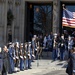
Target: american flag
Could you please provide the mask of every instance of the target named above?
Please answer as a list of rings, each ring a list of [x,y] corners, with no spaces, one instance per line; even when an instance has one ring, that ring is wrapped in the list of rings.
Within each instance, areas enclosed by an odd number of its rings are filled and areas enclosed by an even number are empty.
[[[63,13],[62,22],[62,26],[71,27],[71,28],[75,28],[75,12],[72,12],[66,9],[63,9]]]

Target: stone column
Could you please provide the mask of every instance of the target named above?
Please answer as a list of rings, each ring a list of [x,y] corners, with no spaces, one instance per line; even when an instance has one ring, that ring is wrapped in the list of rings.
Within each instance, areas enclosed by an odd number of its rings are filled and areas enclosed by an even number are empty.
[[[22,16],[21,21],[22,28],[21,26],[21,34],[22,32],[21,36],[22,34],[21,41],[22,42],[24,42],[24,23],[25,11],[25,0],[21,0],[21,8],[22,6],[21,12]]]
[[[14,18],[12,25],[12,42],[14,42],[15,41],[14,36],[14,28],[15,20]],[[15,0],[13,0],[13,14],[15,17]]]
[[[59,31],[59,16],[60,18],[59,12],[60,4],[60,0],[53,0],[53,33],[58,33]]]
[[[6,37],[7,35],[7,8],[8,0],[5,0],[5,14],[4,17],[5,17],[4,21],[5,19],[4,23],[5,21],[4,26],[4,43],[8,42],[7,41]]]

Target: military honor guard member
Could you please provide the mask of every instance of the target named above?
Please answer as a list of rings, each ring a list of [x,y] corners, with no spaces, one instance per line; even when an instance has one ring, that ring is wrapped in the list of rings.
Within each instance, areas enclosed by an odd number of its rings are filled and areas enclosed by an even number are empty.
[[[62,61],[64,58],[65,46],[65,42],[64,35],[61,36],[60,44],[59,49],[60,47],[60,60]]]
[[[72,37],[70,35],[68,38],[68,51],[72,49],[74,43]]]
[[[24,69],[24,62],[23,51],[23,44],[21,42],[20,49],[19,53],[20,52],[19,54],[20,58],[20,70],[23,71]]]
[[[8,51],[7,46],[4,46],[2,52],[3,65],[2,66],[2,73],[0,74],[4,75],[7,75],[8,69]]]
[[[31,45],[32,43],[32,49],[34,50],[35,58],[36,59],[37,50],[36,45],[36,40],[33,36],[32,40]]]
[[[27,70],[28,65],[27,60],[27,43],[25,43],[24,46],[24,55],[23,53],[24,61],[24,70]]]
[[[2,48],[0,46],[0,71],[1,73],[3,68],[3,64],[2,53]]]
[[[16,59],[15,67],[15,71],[19,71],[19,45],[18,41],[15,45],[15,49]]]
[[[13,73],[14,72],[14,68],[15,64],[14,63],[14,58],[13,60],[14,56],[14,51],[12,43],[9,45],[9,50],[8,48],[9,52],[9,66],[10,64],[9,68],[10,66],[8,74],[9,73]]]
[[[29,41],[28,46],[28,69],[31,69],[31,43]]]
[[[13,68],[14,72],[16,72],[15,69],[16,58],[15,47],[14,48],[15,44],[14,42],[12,45],[13,55],[12,53],[13,57]]]
[[[52,57],[54,62],[57,58],[57,40],[56,42],[57,38],[57,34],[55,32],[54,36],[53,45]]]

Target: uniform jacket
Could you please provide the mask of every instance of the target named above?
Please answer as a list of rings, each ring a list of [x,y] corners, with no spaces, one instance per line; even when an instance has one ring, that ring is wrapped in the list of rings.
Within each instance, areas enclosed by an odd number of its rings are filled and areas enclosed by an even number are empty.
[[[3,49],[2,53],[3,65],[6,71],[8,71],[8,52],[5,52]]]

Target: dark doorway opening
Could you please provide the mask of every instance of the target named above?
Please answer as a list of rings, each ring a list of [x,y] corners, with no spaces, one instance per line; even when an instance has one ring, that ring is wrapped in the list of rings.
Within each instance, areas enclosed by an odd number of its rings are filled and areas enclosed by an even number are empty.
[[[8,42],[12,42],[12,32],[13,31],[9,30],[8,35]]]
[[[26,2],[25,6],[26,4],[25,17],[25,30],[26,28],[25,33],[26,34],[25,37],[26,37],[25,41],[31,41],[31,39],[35,33],[36,35],[40,34],[43,34],[52,32],[52,3],[34,3]]]

